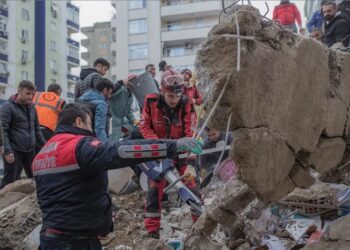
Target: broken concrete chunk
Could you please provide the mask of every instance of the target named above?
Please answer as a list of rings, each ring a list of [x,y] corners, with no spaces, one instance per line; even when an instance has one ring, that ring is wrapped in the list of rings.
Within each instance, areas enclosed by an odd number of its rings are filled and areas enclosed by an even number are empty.
[[[234,131],[233,158],[236,163],[239,167],[239,177],[243,182],[248,184],[258,195],[263,201],[274,201],[278,200],[290,192],[294,187],[292,182],[288,180],[289,185],[277,186],[282,184],[286,179],[294,163],[294,155],[283,139],[278,135],[274,133],[269,129],[265,128],[258,128],[254,129],[241,129]]]
[[[328,227],[329,227],[326,231],[323,237],[324,238],[331,241],[340,240],[348,241],[350,247],[350,215],[346,216],[345,216],[338,219]]]
[[[319,143],[315,151],[311,154],[309,159],[308,164],[314,167],[321,174],[329,171],[337,166],[341,161],[345,151],[346,144],[342,138],[321,138]]]
[[[314,184],[315,180],[311,175],[309,170],[306,169],[299,164],[297,163],[295,163],[289,175],[289,176],[296,187],[303,188],[307,188]]]
[[[202,233],[206,235],[211,235],[217,225],[217,222],[210,217],[207,213],[205,213],[201,215],[195,223],[193,227],[194,231],[194,232],[198,232]]]

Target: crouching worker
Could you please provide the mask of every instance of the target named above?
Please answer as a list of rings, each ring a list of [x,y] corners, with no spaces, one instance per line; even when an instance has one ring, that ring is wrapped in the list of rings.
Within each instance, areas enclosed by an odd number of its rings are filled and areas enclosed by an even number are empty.
[[[184,78],[176,71],[171,69],[165,71],[161,77],[161,94],[151,94],[146,96],[140,124],[139,126],[142,136],[146,139],[178,139],[184,137],[192,137],[196,123],[196,115],[193,103],[183,94],[184,82]],[[166,183],[165,179],[159,180],[155,180],[149,179],[148,184],[148,192],[146,197],[145,216],[144,223],[150,237],[155,238],[159,238],[160,223],[161,217],[161,209],[163,193]],[[181,176],[189,173],[193,173],[194,159],[183,159],[181,160],[175,159],[174,164]],[[196,195],[200,198],[199,189],[199,182],[198,178],[193,178],[185,182],[186,186]],[[193,221],[196,221],[199,215],[193,208],[191,211]]]
[[[175,158],[177,152],[187,145],[193,145],[191,149],[187,147],[186,150],[199,152],[202,148],[195,139],[185,138],[178,140],[145,140],[125,141],[121,143],[103,142],[94,137],[92,131],[90,113],[87,107],[77,103],[67,105],[59,115],[58,124],[54,135],[41,150],[33,161],[32,168],[36,183],[38,201],[42,214],[43,225],[40,235],[41,250],[70,249],[88,249],[93,250],[102,248],[98,237],[107,235],[112,229],[112,220],[111,199],[107,191],[108,183],[107,170],[124,167],[142,162],[167,158]]]

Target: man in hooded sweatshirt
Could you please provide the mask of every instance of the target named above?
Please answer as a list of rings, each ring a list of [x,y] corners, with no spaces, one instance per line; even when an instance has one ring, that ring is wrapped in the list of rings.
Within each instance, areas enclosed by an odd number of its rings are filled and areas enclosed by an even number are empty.
[[[113,83],[109,80],[105,78],[101,78],[96,84],[95,89],[90,89],[86,92],[79,98],[79,102],[87,104],[92,112],[93,115],[92,120],[92,127],[95,134],[98,139],[102,141],[107,141],[109,133],[109,125],[111,116],[107,114],[109,106],[107,101],[112,95],[114,87]]]
[[[82,70],[80,74],[80,78],[76,84],[75,89],[75,98],[78,99],[84,94],[87,90],[95,88],[98,81],[102,79],[106,74],[110,67],[110,64],[106,59],[102,58],[97,58],[94,63],[93,68],[87,68]]]

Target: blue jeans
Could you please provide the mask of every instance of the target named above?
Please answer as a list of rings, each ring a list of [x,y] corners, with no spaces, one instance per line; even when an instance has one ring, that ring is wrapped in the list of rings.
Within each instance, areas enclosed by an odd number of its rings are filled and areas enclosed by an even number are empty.
[[[41,234],[40,237],[40,245],[39,249],[42,250],[102,250],[102,246],[99,240],[97,239],[87,239],[81,240],[71,239],[67,239],[53,238],[47,237]]]

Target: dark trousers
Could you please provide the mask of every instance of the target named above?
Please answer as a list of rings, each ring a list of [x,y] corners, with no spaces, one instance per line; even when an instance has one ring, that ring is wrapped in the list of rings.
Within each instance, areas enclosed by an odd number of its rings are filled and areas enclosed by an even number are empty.
[[[31,167],[32,162],[36,154],[34,150],[30,152],[23,152],[15,150],[13,150],[14,156],[15,161],[11,164],[9,163],[5,160],[5,156],[3,156],[4,170],[4,176],[0,186],[0,190],[8,184],[20,179],[22,168],[24,169],[25,173],[28,178],[32,178],[33,176],[32,172]]]
[[[86,239],[82,240],[72,239],[68,239],[52,238],[45,236],[41,234],[40,237],[40,245],[39,250],[102,250],[102,246],[99,240],[97,239]]]

